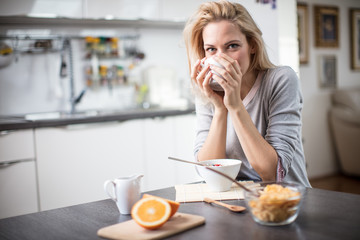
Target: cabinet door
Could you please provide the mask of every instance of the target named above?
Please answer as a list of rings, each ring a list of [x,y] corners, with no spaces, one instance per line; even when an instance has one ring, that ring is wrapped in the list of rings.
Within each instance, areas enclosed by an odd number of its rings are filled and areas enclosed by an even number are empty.
[[[112,123],[75,125],[62,128],[45,128],[36,130],[36,145],[38,161],[38,172],[41,210],[45,210],[108,198],[103,189],[103,184],[107,179],[111,179],[122,176],[129,176],[138,173],[144,173],[143,155],[142,148],[143,125],[141,121],[130,121],[121,123]]]
[[[44,15],[45,12],[47,16],[48,15],[54,15],[58,16],[71,18],[71,17],[75,18],[79,18],[84,17],[83,14],[83,0],[68,0],[64,1],[50,0],[36,0],[34,4],[30,10],[30,13],[34,15]],[[26,1],[19,1],[22,2],[28,2]]]
[[[144,185],[146,191],[162,188],[173,186],[175,182],[175,166],[173,161],[168,160],[168,156],[172,155],[175,150],[174,139],[174,117],[168,117],[162,118],[148,119],[144,120],[145,126],[144,136],[145,144],[144,155],[145,153],[145,163],[146,173],[144,177]]]
[[[38,201],[37,194],[35,162],[33,159],[28,161],[18,162],[7,165],[0,165],[0,218],[10,217],[25,214],[36,212],[38,211]]]
[[[38,211],[38,203],[36,179],[35,158],[33,129],[27,129],[29,130],[4,131],[0,132],[0,218],[8,217],[30,213]]]
[[[145,120],[145,151],[144,149],[145,157],[146,173],[144,178],[144,182],[146,190],[151,190],[168,187],[172,187],[176,184],[183,184],[202,180],[200,179],[193,165],[173,161],[168,159],[169,156],[181,158],[188,160],[193,160],[193,145],[194,141],[196,120],[194,115],[185,115],[180,116],[152,119]]]
[[[100,1],[96,0],[87,0],[87,2],[84,6],[87,14],[86,18],[104,18],[108,16],[112,16],[116,18],[123,19],[159,19],[159,5],[158,0],[130,0],[104,0]]]
[[[160,8],[161,10],[161,19],[164,20],[173,20],[175,19],[185,21],[188,19],[204,0],[184,0],[180,1],[176,0],[160,0],[161,2]]]
[[[0,162],[6,162],[11,161],[24,160],[35,159],[34,147],[33,132],[31,128],[26,130],[19,130],[7,132],[8,131],[0,131]]]
[[[185,160],[194,161],[194,151],[193,153],[195,136],[196,124],[196,116],[193,114],[175,117],[174,126],[174,137],[175,149],[174,156]],[[185,163],[175,162],[175,184],[182,184],[194,182],[203,180],[197,173],[194,165],[187,164]]]

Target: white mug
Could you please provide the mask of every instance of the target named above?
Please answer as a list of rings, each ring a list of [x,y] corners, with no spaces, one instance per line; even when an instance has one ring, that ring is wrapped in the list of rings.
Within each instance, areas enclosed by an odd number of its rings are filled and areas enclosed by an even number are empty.
[[[123,177],[117,178],[113,180],[109,180],[105,181],[104,185],[104,189],[108,196],[114,201],[115,201],[119,211],[122,214],[131,214],[131,208],[140,198],[141,193],[140,188],[140,181],[143,175],[134,175],[130,177]]]
[[[219,67],[224,68],[222,65],[215,61],[213,57],[212,57],[205,59],[204,63],[201,63],[202,68],[203,67],[206,67],[207,65],[212,64]],[[217,83],[215,79],[211,78],[210,81],[210,87],[215,91],[224,91],[220,84],[218,82]],[[221,77],[218,73],[211,69],[210,71],[214,74],[219,75],[217,76]]]

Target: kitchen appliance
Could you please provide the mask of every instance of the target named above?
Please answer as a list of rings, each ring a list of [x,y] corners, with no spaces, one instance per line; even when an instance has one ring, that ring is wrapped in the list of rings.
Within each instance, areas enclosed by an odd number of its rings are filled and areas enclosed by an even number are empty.
[[[148,93],[148,102],[152,105],[163,107],[172,107],[176,106],[183,105],[185,100],[180,98],[180,88],[178,84],[176,71],[170,67],[166,66],[152,66],[144,70],[144,80],[148,87],[149,92]]]

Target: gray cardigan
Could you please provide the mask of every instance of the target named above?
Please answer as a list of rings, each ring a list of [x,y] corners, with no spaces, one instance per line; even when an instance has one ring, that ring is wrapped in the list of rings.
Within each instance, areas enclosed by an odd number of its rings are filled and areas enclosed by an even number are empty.
[[[277,152],[283,171],[284,176],[283,181],[290,181],[297,182],[307,187],[311,187],[307,176],[302,140],[301,127],[302,129],[301,117],[301,113],[303,102],[299,80],[295,72],[289,67],[277,67],[263,72],[259,73],[254,85],[248,94],[243,100],[244,105],[252,119],[253,123],[264,138]],[[238,159],[242,160],[242,165],[237,179],[248,179],[256,181],[261,181],[260,177],[247,160],[236,134],[230,117],[228,114],[227,126],[226,149],[226,157],[232,159]],[[196,103],[197,125],[197,130],[194,149],[195,159],[207,137],[214,111],[212,104],[205,104],[197,99]]]

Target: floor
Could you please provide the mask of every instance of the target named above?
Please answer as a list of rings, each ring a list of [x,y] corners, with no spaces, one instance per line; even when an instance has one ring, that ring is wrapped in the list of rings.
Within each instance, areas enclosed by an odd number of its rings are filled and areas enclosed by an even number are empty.
[[[311,179],[310,182],[313,188],[317,188],[335,191],[344,192],[349,193],[360,194],[360,177],[351,177],[340,174],[335,175],[316,179]]]

